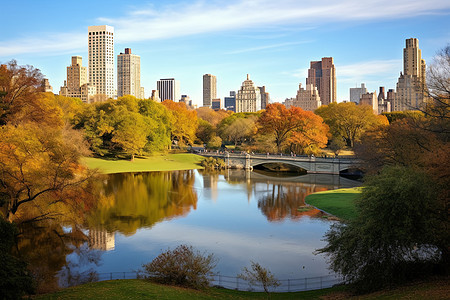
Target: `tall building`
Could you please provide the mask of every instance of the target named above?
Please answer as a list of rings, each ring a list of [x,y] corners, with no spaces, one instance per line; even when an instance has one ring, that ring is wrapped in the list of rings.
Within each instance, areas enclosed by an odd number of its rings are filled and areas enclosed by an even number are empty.
[[[212,108],[213,110],[217,110],[216,111],[221,109],[222,108],[221,105],[221,99],[219,98],[215,98],[217,99],[212,99],[211,109]]]
[[[228,97],[224,97],[224,107],[227,111],[228,110],[235,112],[236,100],[236,92],[234,91],[230,91],[230,96]]]
[[[217,97],[217,80],[216,76],[210,74],[207,74],[203,75],[203,106],[206,107],[211,107],[212,103],[212,99],[216,99]]]
[[[403,50],[403,72],[401,72],[397,83],[397,87],[395,97],[393,104],[393,111],[413,110],[419,108],[426,100],[425,88],[426,76],[426,66],[425,62],[421,57],[421,52],[418,39],[414,38],[406,39],[406,46]]]
[[[120,53],[117,57],[117,96],[120,97],[126,95],[130,95],[134,96],[138,98],[143,98],[140,81],[140,56],[131,53],[131,48],[125,48],[125,53]]]
[[[46,78],[44,78],[41,83],[41,87],[43,92],[53,92],[53,89],[49,82],[50,81]]]
[[[300,82],[296,97],[292,104],[292,106],[300,107],[304,110],[310,111],[314,111],[315,110],[321,106],[321,102],[319,94],[317,88],[311,84],[307,84],[305,89],[303,88],[301,83]]]
[[[72,56],[71,61],[71,65],[67,67],[67,80],[64,81],[64,86],[61,87],[59,94],[66,97],[73,97],[80,98],[84,102],[88,103],[92,102],[94,97],[97,93],[95,86],[92,85],[87,82],[87,68],[82,66],[82,56]]]
[[[243,112],[258,112],[261,108],[261,97],[259,88],[254,85],[253,81],[249,79],[249,75],[247,73],[247,79],[243,83],[240,90],[237,92],[236,99],[236,113]]]
[[[105,95],[110,98],[115,97],[114,78],[114,28],[107,25],[103,25],[99,26],[88,26],[89,38],[89,83],[96,87],[97,94]]]
[[[378,114],[378,101],[377,97],[376,92],[372,92],[374,93],[366,93],[362,95],[360,100],[359,105],[368,105],[372,107],[374,114]]]
[[[265,109],[269,103],[270,99],[269,93],[267,92],[266,91],[266,87],[264,86],[260,87],[258,87],[260,91],[261,99],[261,109]]]
[[[166,79],[160,79],[157,83],[157,89],[159,92],[159,96],[161,100],[162,101],[167,100],[178,101],[181,99],[180,96],[180,85],[179,81],[174,79],[175,78],[170,78]]]
[[[361,83],[361,87],[359,88],[350,88],[350,101],[355,103],[358,104],[360,100],[362,95],[367,93],[368,91],[364,83]]]
[[[306,85],[311,84],[317,88],[322,104],[323,105],[327,105],[333,102],[337,102],[336,77],[336,72],[332,57],[325,57],[320,61],[310,61],[310,67],[308,70],[308,77],[306,80]]]

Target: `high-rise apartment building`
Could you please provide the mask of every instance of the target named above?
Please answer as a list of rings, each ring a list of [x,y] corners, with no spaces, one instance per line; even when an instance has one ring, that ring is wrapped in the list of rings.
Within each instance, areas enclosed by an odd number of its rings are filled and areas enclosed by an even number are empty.
[[[323,105],[327,105],[333,102],[337,102],[336,76],[336,70],[333,61],[333,57],[325,57],[320,61],[310,61],[310,67],[308,70],[308,77],[306,80],[306,85],[311,84],[317,88],[322,104]]]
[[[249,75],[247,73],[247,79],[243,83],[240,90],[237,92],[236,99],[236,113],[243,112],[258,112],[261,108],[261,100],[260,89],[254,85],[253,81],[249,79]]]
[[[217,80],[216,76],[210,74],[207,74],[203,75],[203,106],[206,107],[211,107],[212,103],[212,99],[216,99],[217,97]]]
[[[64,86],[61,87],[59,94],[66,97],[73,97],[80,98],[84,102],[88,103],[92,102],[95,95],[97,94],[95,86],[92,85],[87,82],[87,68],[82,66],[82,56],[72,56],[71,61],[71,65],[67,67],[67,79],[64,83]]]
[[[393,103],[393,110],[395,111],[412,110],[420,108],[426,100],[425,88],[426,76],[426,66],[425,62],[421,57],[421,52],[418,39],[414,38],[406,39],[406,46],[403,51],[403,74],[401,71],[397,84],[397,89]]]
[[[266,87],[264,86],[260,87],[258,87],[260,91],[261,99],[261,109],[265,109],[269,103],[270,99],[270,96],[268,92],[266,92]]]
[[[107,25],[103,25],[99,26],[88,26],[89,37],[88,40],[89,45],[88,49],[89,55],[89,82],[96,87],[97,93],[112,98],[115,96],[114,79],[114,28]]]
[[[372,93],[366,93],[362,95],[360,100],[359,105],[368,105],[372,107],[374,114],[378,114],[378,99],[375,91]]]
[[[212,99],[211,109],[212,108],[213,110],[217,110],[216,111],[221,109],[222,108],[221,105],[221,99],[219,98],[215,98],[217,99]]]
[[[350,88],[350,101],[355,103],[358,104],[360,100],[362,95],[367,93],[368,91],[364,83],[361,83],[361,87],[360,88],[356,87],[354,88]]]
[[[140,56],[131,53],[131,48],[125,48],[125,53],[120,53],[117,57],[117,96],[120,97],[126,95],[131,95],[142,99],[143,97],[141,89],[140,80]]]
[[[179,81],[174,79],[175,78],[170,78],[166,79],[160,79],[157,83],[157,89],[159,92],[159,96],[161,100],[161,101],[170,100],[175,101],[179,101],[180,99],[180,85]]]
[[[321,106],[321,102],[319,94],[317,88],[311,84],[307,84],[305,89],[303,88],[301,83],[300,82],[296,97],[292,104],[292,106],[300,107],[304,110],[310,111],[314,111],[315,110]]]
[[[224,106],[225,110],[229,110],[235,112],[236,100],[236,92],[234,91],[230,91],[230,96],[228,97],[224,97]]]

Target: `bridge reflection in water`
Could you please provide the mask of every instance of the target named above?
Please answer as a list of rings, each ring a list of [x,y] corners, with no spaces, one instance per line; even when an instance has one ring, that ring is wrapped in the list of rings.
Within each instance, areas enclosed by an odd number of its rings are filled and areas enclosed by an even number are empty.
[[[324,213],[316,209],[299,210],[299,208],[305,206],[305,197],[310,194],[331,189],[354,187],[360,185],[360,182],[348,179],[338,175],[324,174],[307,174],[299,176],[290,174],[289,176],[282,172],[278,173],[275,172],[228,169],[220,172],[200,171],[203,178],[203,182],[204,192],[215,202],[219,194],[220,182],[224,180],[229,184],[239,185],[247,190],[247,200],[249,203],[255,199],[257,200],[259,210],[265,215],[268,221],[273,222],[281,221],[285,219],[296,220],[304,216],[313,217],[323,217]]]

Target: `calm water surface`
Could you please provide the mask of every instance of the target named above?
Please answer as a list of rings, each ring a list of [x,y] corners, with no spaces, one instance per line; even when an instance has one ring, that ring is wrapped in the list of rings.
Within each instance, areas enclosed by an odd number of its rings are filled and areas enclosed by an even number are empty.
[[[60,277],[59,284],[63,286],[94,273],[125,272],[137,270],[168,248],[172,249],[181,244],[191,245],[198,250],[213,253],[219,260],[215,271],[223,275],[235,276],[253,260],[270,270],[278,279],[299,278],[326,275],[330,273],[324,257],[313,254],[314,250],[324,246],[323,236],[333,222],[323,218],[323,213],[317,210],[299,212],[298,207],[304,204],[305,196],[314,192],[358,185],[358,183],[338,176],[326,175],[309,175],[286,177],[276,177],[254,171],[230,170],[220,174],[213,174],[195,170],[186,171],[134,173],[108,175],[100,184],[101,194],[98,206],[89,211],[84,223],[64,227],[64,232],[73,234],[76,230],[89,241],[72,243],[57,261],[49,260]]]

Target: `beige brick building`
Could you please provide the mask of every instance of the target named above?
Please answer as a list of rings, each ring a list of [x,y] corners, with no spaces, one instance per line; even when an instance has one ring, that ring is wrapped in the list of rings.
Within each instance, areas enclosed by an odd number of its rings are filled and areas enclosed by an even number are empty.
[[[243,112],[256,112],[261,110],[261,100],[260,89],[254,85],[253,81],[249,79],[249,75],[247,73],[247,80],[244,81],[240,89],[237,93],[236,98],[236,113]]]
[[[306,84],[306,89],[303,88],[301,83],[300,82],[299,87],[295,100],[294,100],[292,105],[298,107],[303,108],[301,109],[309,111],[313,111],[315,110],[321,106],[321,102],[319,94],[317,88],[311,84]]]
[[[425,86],[426,78],[426,66],[425,62],[421,57],[421,52],[418,39],[414,38],[406,39],[406,46],[403,51],[403,72],[401,72],[397,83],[397,87],[393,104],[392,110],[396,111],[413,110],[421,107],[426,100]]]
[[[117,96],[120,97],[126,95],[131,95],[137,98],[142,99],[144,98],[143,90],[141,86],[140,71],[140,56],[131,53],[131,48],[125,48],[125,53],[120,53],[117,57]]]
[[[210,74],[207,74],[203,75],[203,106],[206,107],[212,107],[212,100],[217,98],[217,80],[216,76]]]

